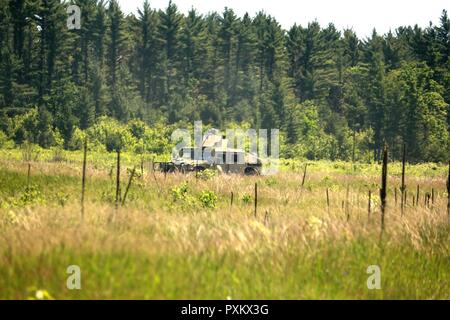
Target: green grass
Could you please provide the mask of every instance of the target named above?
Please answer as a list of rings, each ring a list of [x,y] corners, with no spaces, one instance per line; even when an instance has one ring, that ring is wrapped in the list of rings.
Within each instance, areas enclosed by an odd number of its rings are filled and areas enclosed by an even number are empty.
[[[1,298],[14,298],[21,299],[30,295],[29,288],[44,288],[56,299],[106,299],[110,298],[131,299],[315,299],[397,299],[401,298],[416,299],[449,299],[449,284],[448,259],[430,251],[417,252],[410,246],[388,245],[382,249],[370,241],[363,240],[356,242],[327,244],[311,252],[299,252],[293,248],[280,252],[251,252],[244,256],[234,253],[164,254],[149,255],[124,248],[110,252],[92,252],[83,248],[73,249],[58,248],[32,255],[14,257],[9,265],[3,266],[0,272]],[[76,262],[82,269],[82,290],[69,290],[65,288],[66,275],[64,266],[69,266]],[[370,262],[381,266],[382,274],[382,290],[369,290],[366,285],[367,277],[366,270]]]
[[[285,162],[279,175],[267,177],[216,176],[205,180],[189,175],[154,175],[146,169],[143,176],[134,181],[125,205],[114,212],[114,174],[110,177],[110,169],[114,164],[114,154],[89,155],[85,221],[80,225],[81,153],[65,153],[66,162],[51,162],[51,152],[31,164],[31,187],[27,190],[27,164],[22,161],[20,150],[1,151],[0,163],[0,299],[23,299],[35,297],[37,290],[44,290],[54,299],[306,299],[450,299],[450,227],[446,215],[445,166],[432,164],[407,166],[407,184],[410,197],[403,216],[393,198],[393,188],[399,186],[399,163],[390,165],[388,204],[386,231],[380,241],[380,214],[377,205],[380,166],[359,163],[355,170],[350,163],[321,161],[310,162],[305,188],[300,187],[304,162]],[[423,193],[435,189],[436,201],[432,208],[412,205],[411,198],[418,183]],[[66,289],[67,268],[70,264],[81,267],[81,290]],[[370,265],[380,265],[382,290],[368,290],[366,283],[369,274],[365,272]],[[140,156],[124,155],[122,182],[123,192],[128,176],[124,169],[139,163]],[[258,183],[258,215],[254,218],[253,199],[254,183]],[[373,191],[372,216],[367,215],[367,191]],[[204,205],[205,194],[218,200],[214,207]],[[331,206],[326,208],[325,188],[329,189]],[[185,184],[187,188],[181,196],[173,192]],[[231,191],[235,196],[232,208],[230,204]],[[346,201],[347,185],[351,191]]]

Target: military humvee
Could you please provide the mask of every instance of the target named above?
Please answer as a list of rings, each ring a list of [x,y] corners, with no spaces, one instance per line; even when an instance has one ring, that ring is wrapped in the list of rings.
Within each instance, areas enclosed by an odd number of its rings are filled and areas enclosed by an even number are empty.
[[[209,137],[203,144],[202,148],[186,147],[181,149],[178,154],[172,157],[172,161],[155,163],[159,166],[160,171],[167,173],[172,172],[182,172],[182,173],[202,171],[208,169],[216,170],[223,173],[231,173],[249,175],[257,175],[261,174],[262,162],[257,156],[240,149],[234,149],[226,147],[226,140],[219,139],[216,137]]]

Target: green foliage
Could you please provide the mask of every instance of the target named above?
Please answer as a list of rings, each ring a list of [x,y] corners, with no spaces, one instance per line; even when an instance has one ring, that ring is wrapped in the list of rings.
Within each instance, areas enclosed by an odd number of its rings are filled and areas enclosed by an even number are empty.
[[[30,186],[26,188],[26,190],[22,193],[17,202],[14,202],[14,206],[25,206],[31,204],[35,204],[40,203],[40,204],[44,203],[45,199],[43,198],[41,193],[38,187],[34,185],[30,185]]]
[[[37,144],[45,148],[48,148],[54,146],[61,146],[63,142],[61,135],[57,129],[53,128],[52,123],[52,114],[44,108],[38,110],[38,108],[34,108],[22,115],[15,116],[10,124],[11,126],[8,130],[11,134],[12,139],[14,140],[16,144],[21,144],[25,142]]]
[[[430,68],[423,64],[408,64],[390,74],[391,80],[388,87],[387,94],[390,104],[399,109],[390,120],[391,128],[388,136],[395,141],[399,139],[405,141],[410,159],[416,161],[424,160],[429,161],[440,161],[437,159],[446,159],[448,156],[449,144],[449,136],[447,118],[449,111],[449,106],[442,96],[443,88],[432,78],[433,72]]]
[[[175,187],[171,189],[172,195],[174,201],[181,200],[185,200],[187,196],[188,192],[188,186],[186,182],[185,182],[179,186]]]
[[[8,139],[8,136],[2,131],[0,131],[0,148],[6,149],[10,149],[14,147],[14,142],[12,140]]]
[[[198,201],[193,195],[189,194],[189,190],[187,182],[185,182],[180,185],[172,188],[171,190],[172,198],[174,204],[181,207],[185,209],[188,208],[194,208],[198,206]]]
[[[252,199],[251,195],[250,195],[246,193],[242,195],[241,199],[244,204],[250,204],[252,200]]]
[[[203,191],[202,192],[199,197],[200,202],[204,208],[214,209],[216,206],[218,198],[216,194],[212,191],[207,191]]]
[[[181,204],[186,204],[192,206],[196,206],[196,199],[189,194],[189,190],[187,182],[184,183],[171,189],[172,198],[174,202],[181,202]],[[198,196],[198,200],[203,208],[214,209],[216,206],[218,198],[216,194],[212,191],[205,190],[207,191],[202,191],[200,195]]]
[[[44,196],[41,192],[38,186],[32,184],[24,189],[17,197],[11,197],[7,198],[0,202],[0,207],[8,209],[26,207],[24,206],[36,205],[40,204],[41,205],[46,203],[46,200]],[[16,216],[12,212],[10,219],[12,221],[16,220]]]
[[[69,194],[63,192],[59,192],[55,195],[56,201],[60,206],[64,207],[68,202],[70,198]]]
[[[183,15],[172,1],[165,10],[154,10],[146,0],[136,15],[125,16],[117,1],[77,1],[83,13],[81,32],[68,32],[66,25],[66,1],[49,0],[44,2],[25,0],[14,2],[2,0],[0,10],[0,130],[7,135],[0,140],[11,140],[18,145],[27,142],[46,148],[57,147],[79,151],[86,134],[92,150],[119,150],[140,153],[169,154],[171,147],[169,140],[171,130],[182,121],[202,120],[205,124],[224,129],[231,124],[244,124],[257,129],[280,129],[283,139],[283,156],[295,158],[370,161],[379,159],[381,148],[387,143],[395,160],[399,157],[403,143],[407,144],[410,161],[447,161],[449,156],[450,92],[449,32],[450,21],[445,10],[437,24],[424,28],[405,26],[384,35],[374,33],[363,41],[351,30],[338,31],[333,24],[322,26],[316,21],[303,26],[295,25],[285,31],[269,13],[259,12],[253,18],[247,14],[239,18],[232,9],[201,15],[193,9]]]
[[[195,173],[197,178],[204,180],[209,180],[216,176],[217,171],[215,170],[210,169],[206,169]]]
[[[21,145],[22,159],[24,161],[28,162],[33,161],[37,161],[42,150],[43,149],[34,144],[27,142],[25,142],[25,143]]]
[[[132,134],[126,127],[115,120],[104,117],[102,117],[94,126],[88,129],[87,133],[90,141],[92,141],[94,146],[97,145],[103,145],[108,152],[117,151],[132,151],[137,142],[137,140]]]

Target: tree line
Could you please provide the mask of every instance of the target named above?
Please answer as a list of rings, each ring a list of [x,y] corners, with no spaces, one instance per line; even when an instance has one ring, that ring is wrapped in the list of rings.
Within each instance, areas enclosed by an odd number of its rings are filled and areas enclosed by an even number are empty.
[[[192,123],[195,119],[219,128],[237,124],[259,128],[279,128],[282,133],[283,147],[282,154],[287,157],[370,160],[378,160],[384,144],[389,146],[392,157],[398,159],[405,143],[410,161],[447,161],[449,157],[450,97],[450,21],[444,9],[439,24],[426,27],[402,26],[381,36],[375,29],[370,37],[361,40],[352,29],[340,31],[331,23],[325,27],[314,21],[305,26],[295,25],[285,31],[275,18],[264,12],[238,17],[232,9],[201,15],[194,8],[184,15],[171,0],[164,10],[153,9],[148,1],[144,1],[137,14],[125,15],[116,0],[78,0],[69,2],[56,0],[0,0],[0,131],[18,145],[26,141],[48,147],[60,142],[69,149],[76,130],[86,130],[106,116],[125,124],[138,118],[151,127],[162,124]],[[69,30],[66,25],[68,4],[77,4],[81,9],[81,30]]]

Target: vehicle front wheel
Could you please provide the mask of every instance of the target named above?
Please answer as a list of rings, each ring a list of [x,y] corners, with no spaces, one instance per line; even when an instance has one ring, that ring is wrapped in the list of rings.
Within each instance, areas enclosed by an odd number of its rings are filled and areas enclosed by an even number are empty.
[[[194,172],[200,172],[205,170],[205,167],[199,166],[195,166],[193,169]]]
[[[244,172],[245,175],[248,176],[254,176],[259,175],[259,174],[258,170],[252,167],[247,167]]]

